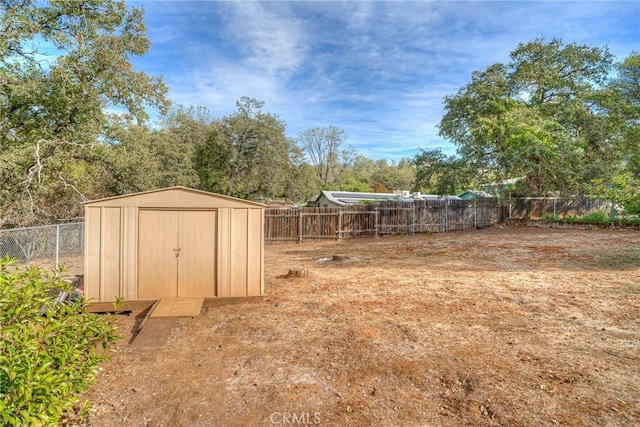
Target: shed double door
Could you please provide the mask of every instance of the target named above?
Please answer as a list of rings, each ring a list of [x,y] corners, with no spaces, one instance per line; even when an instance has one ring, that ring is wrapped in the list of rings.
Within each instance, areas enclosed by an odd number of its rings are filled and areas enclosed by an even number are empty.
[[[200,211],[145,210],[140,209],[138,220],[138,298],[185,297],[215,297],[216,287],[216,234],[217,214],[216,210]]]

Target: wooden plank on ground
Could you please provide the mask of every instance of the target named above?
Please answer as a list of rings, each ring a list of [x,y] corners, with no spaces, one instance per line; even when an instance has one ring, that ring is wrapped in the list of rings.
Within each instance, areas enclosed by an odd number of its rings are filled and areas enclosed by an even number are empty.
[[[177,317],[195,317],[199,315],[203,304],[204,298],[188,297],[180,297],[176,298],[162,298],[151,314],[150,318]]]
[[[123,302],[121,306],[117,310],[114,306],[114,302],[90,302],[88,306],[85,309],[86,312],[95,313],[122,312],[139,312],[143,311],[153,304],[155,300],[142,300],[140,301],[127,301]]]
[[[146,310],[147,311],[140,314],[145,313],[145,315],[141,321],[140,322],[136,331],[135,332],[136,335],[142,330],[145,324],[149,319],[150,318],[150,314],[152,313],[159,302],[159,300],[157,300]]]
[[[177,317],[161,317],[157,318],[148,318],[143,327],[138,333],[135,339],[131,345],[134,348],[158,348],[164,346],[170,336],[172,331],[175,326],[177,321]]]
[[[203,304],[203,306],[208,308],[219,307],[230,305],[234,305],[248,303],[264,303],[264,296],[249,296],[247,297],[224,297],[210,298],[206,298]]]

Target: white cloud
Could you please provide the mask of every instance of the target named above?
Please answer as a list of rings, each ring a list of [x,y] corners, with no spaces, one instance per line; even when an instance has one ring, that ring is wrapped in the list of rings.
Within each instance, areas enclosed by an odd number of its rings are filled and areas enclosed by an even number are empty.
[[[146,2],[149,32],[154,47],[148,58],[139,63],[152,74],[164,74],[174,100],[182,104],[205,105],[216,116],[230,114],[235,108],[235,101],[242,96],[250,96],[265,101],[265,111],[276,113],[287,125],[289,135],[294,136],[308,127],[335,125],[343,128],[363,154],[372,157],[398,158],[422,148],[443,147],[450,155],[454,147],[437,137],[437,125],[443,113],[442,99],[467,83],[473,70],[481,70],[496,62],[509,62],[509,54],[518,44],[542,37],[597,46],[609,44],[614,55],[628,55],[633,48],[638,49],[640,9],[631,2],[432,2],[422,1],[400,2],[304,2],[184,2]]]
[[[298,69],[304,62],[307,50],[304,34],[300,20],[285,7],[278,3],[274,9],[271,4],[255,2],[233,2],[228,4],[229,19],[226,23],[224,32],[226,37],[237,40],[237,48],[246,56],[245,65],[273,76],[287,77]]]

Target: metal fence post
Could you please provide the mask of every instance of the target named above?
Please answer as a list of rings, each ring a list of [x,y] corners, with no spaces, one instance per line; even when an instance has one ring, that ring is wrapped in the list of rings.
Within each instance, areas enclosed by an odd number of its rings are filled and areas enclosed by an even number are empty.
[[[513,212],[513,200],[511,198],[511,192],[509,192],[509,218],[510,220]]]
[[[445,232],[449,230],[448,223],[448,213],[449,209],[448,208],[449,204],[449,200],[447,199],[445,199],[445,223],[444,230]]]
[[[474,229],[476,229],[478,228],[477,223],[477,199],[474,199]]]
[[[298,242],[301,243],[302,243],[303,239],[303,216],[302,211],[299,211],[298,214]]]
[[[56,230],[55,259],[55,268],[57,269],[59,265],[59,258],[60,238],[60,224],[56,225]]]
[[[416,214],[416,205],[415,200],[413,204],[412,215],[412,228],[411,230],[412,234],[415,234],[415,230],[416,220],[415,222]]]

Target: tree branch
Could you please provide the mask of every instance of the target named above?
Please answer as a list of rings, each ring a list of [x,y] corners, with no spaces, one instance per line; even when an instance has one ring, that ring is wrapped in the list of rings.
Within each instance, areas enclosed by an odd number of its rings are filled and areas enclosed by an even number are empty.
[[[83,193],[78,190],[75,183],[70,183],[63,177],[61,173],[58,173],[58,177],[63,184],[66,188],[70,188],[77,194],[78,194],[83,202],[87,201],[88,199]]]

